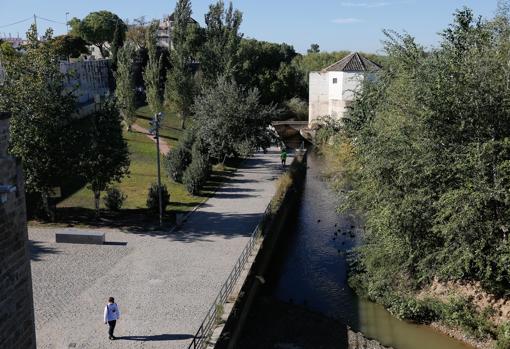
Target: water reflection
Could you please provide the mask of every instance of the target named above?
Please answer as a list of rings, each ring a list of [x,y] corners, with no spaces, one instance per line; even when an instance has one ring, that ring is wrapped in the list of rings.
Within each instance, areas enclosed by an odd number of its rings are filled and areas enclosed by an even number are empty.
[[[321,159],[311,152],[308,156],[308,170],[305,187],[295,222],[290,222],[288,228],[288,239],[285,247],[278,256],[275,264],[273,277],[269,279],[269,292],[275,297],[283,301],[303,304],[311,309],[341,320],[356,330],[363,332],[366,336],[376,339],[383,344],[399,349],[466,349],[471,347],[425,326],[411,324],[395,318],[381,306],[358,298],[347,285],[347,265],[344,252],[356,245],[358,224],[352,216],[336,213],[337,199],[320,178]]]

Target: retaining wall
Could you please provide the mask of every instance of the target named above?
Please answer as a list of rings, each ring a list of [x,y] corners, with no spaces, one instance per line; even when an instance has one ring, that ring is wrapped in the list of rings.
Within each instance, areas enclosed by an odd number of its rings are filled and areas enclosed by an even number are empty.
[[[7,153],[9,134],[9,119],[8,114],[0,112],[0,185],[16,185],[16,191],[8,194],[5,203],[0,202],[0,349],[31,349],[36,347],[32,285],[30,263],[30,257],[27,233],[24,182],[20,162],[11,157]]]

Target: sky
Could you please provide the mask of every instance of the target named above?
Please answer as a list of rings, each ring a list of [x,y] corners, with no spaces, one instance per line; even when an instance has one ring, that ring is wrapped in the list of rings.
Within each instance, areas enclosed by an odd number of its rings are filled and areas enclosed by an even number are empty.
[[[383,28],[408,33],[415,37],[419,43],[429,48],[438,44],[438,33],[447,27],[455,10],[466,6],[474,10],[475,14],[487,18],[493,17],[497,6],[497,0],[306,0],[233,0],[234,7],[243,12],[243,20],[241,31],[245,37],[293,45],[298,52],[305,53],[312,43],[319,44],[321,51],[347,50],[382,53]],[[52,27],[57,35],[66,33],[66,11],[69,19],[73,17],[83,18],[90,12],[101,10],[110,10],[123,19],[133,19],[144,15],[146,19],[161,18],[165,15],[172,12],[175,7],[175,0],[17,0],[0,0],[0,38],[5,35],[23,36],[36,15],[39,32],[43,33],[48,26]],[[204,25],[204,15],[207,11],[209,4],[217,0],[192,0],[193,16],[200,24]]]

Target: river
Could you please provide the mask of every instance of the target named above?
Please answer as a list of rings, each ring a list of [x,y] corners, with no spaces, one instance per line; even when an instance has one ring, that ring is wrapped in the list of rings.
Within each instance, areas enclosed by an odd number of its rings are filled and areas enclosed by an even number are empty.
[[[279,252],[269,286],[272,296],[282,301],[305,305],[309,309],[340,320],[366,336],[375,339],[384,345],[400,349],[467,349],[472,347],[445,335],[428,326],[412,324],[395,318],[380,305],[360,298],[347,286],[347,263],[344,253],[358,243],[358,236],[354,233],[358,227],[354,218],[345,214],[337,214],[336,209],[338,202],[336,197],[321,178],[321,158],[311,151],[308,155],[308,170],[301,200],[294,221],[289,223],[285,245]]]

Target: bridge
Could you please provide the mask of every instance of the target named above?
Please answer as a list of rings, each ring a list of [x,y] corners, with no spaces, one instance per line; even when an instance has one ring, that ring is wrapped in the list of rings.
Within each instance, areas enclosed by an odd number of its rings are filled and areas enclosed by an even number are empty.
[[[283,121],[274,121],[271,123],[274,128],[287,147],[292,148],[299,148],[304,140],[305,141],[312,142],[314,132],[308,128],[308,121],[285,120]]]

